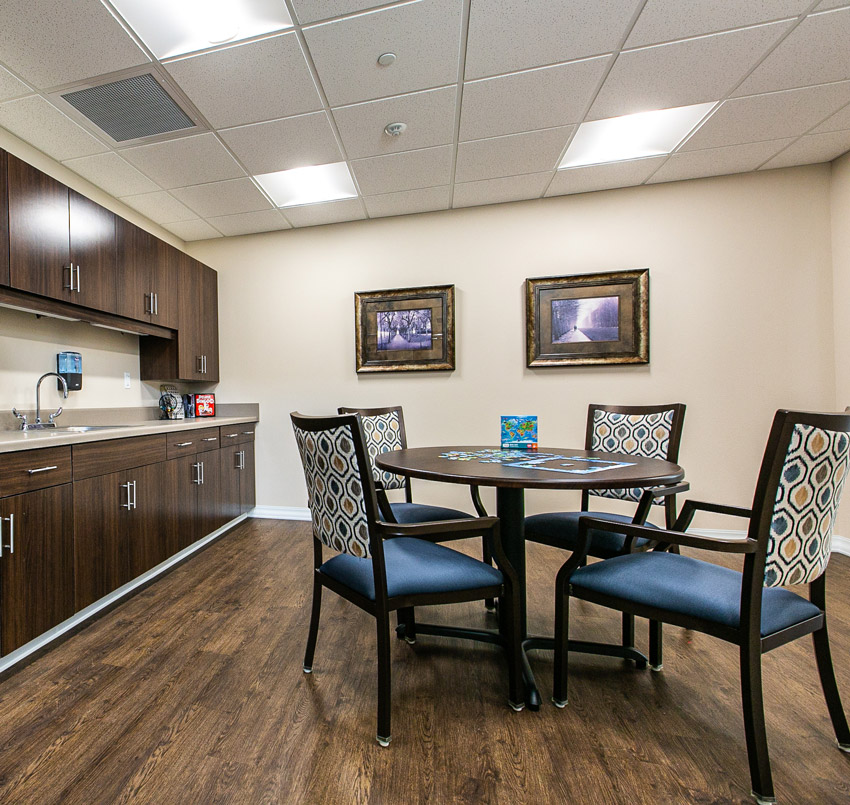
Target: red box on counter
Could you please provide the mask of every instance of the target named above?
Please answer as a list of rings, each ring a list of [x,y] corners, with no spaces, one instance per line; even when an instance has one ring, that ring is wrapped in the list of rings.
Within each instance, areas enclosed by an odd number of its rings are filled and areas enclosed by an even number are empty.
[[[196,417],[215,417],[215,394],[194,394],[195,404],[195,413]]]

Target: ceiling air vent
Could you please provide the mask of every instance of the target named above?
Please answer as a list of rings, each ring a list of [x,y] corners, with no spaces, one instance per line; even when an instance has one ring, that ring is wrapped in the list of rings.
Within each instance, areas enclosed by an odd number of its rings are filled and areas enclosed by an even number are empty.
[[[104,84],[61,94],[61,98],[114,140],[119,143],[162,135],[188,129],[196,128],[196,123],[182,110],[165,89],[149,72]]]

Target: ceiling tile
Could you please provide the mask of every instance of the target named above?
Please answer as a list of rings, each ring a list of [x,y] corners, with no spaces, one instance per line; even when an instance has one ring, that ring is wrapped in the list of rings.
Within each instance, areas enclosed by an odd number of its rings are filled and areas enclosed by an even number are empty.
[[[305,29],[304,34],[321,82],[332,107],[449,84],[457,82],[462,3],[452,0],[422,0],[415,2]],[[386,68],[377,64],[378,57],[386,51],[397,54],[396,62]]]
[[[546,193],[546,197],[604,190],[638,185],[644,182],[665,160],[666,156],[656,157],[591,166],[559,170]]]
[[[184,241],[192,241],[222,237],[220,233],[205,221],[198,219],[193,220],[171,223],[164,227]]]
[[[500,178],[456,184],[454,190],[453,208],[457,208],[540,198],[552,176],[552,172],[526,174],[507,178]]]
[[[226,236],[234,236],[287,229],[291,228],[282,216],[278,210],[261,210],[263,211],[250,212],[209,218],[208,222]]]
[[[449,186],[444,186],[398,192],[365,197],[364,199],[369,216],[373,218],[420,213],[449,209]]]
[[[67,167],[115,197],[154,192],[159,190],[158,186],[115,153],[106,153],[69,160],[63,163]]]
[[[420,92],[334,109],[333,114],[349,158],[353,159],[446,144],[453,142],[456,98],[456,86]],[[408,128],[402,135],[393,137],[384,132],[385,125],[392,122],[405,122]]]
[[[466,182],[554,170],[575,127],[571,126],[460,143],[458,147],[455,182]]]
[[[691,138],[684,143],[680,150],[698,150],[758,141],[774,140],[803,134],[850,101],[850,81],[810,88],[791,90],[725,101]]]
[[[747,95],[850,79],[850,59],[847,54],[850,41],[850,8],[810,16],[800,23],[756,69],[735,92],[736,96]]]
[[[329,224],[355,220],[363,220],[365,216],[359,199],[346,199],[346,200],[308,205],[296,207],[287,207],[283,212],[294,227],[300,227]]]
[[[449,146],[438,147],[356,160],[351,164],[362,195],[373,195],[450,184],[453,147]]]
[[[569,3],[556,3],[551,0],[475,0],[471,6],[465,75],[466,80],[612,52],[618,48],[640,3],[635,0],[573,0]]]
[[[652,177],[648,183],[656,183],[753,171],[793,140],[786,139],[743,144],[699,151],[680,152],[672,155],[668,160]]]
[[[815,9],[815,11],[821,11],[836,8],[843,6],[847,6],[848,4],[847,0],[823,0]]]
[[[172,195],[204,218],[269,209],[273,206],[250,179],[242,178],[187,187],[172,190]]]
[[[38,0],[3,0],[0,34],[0,52],[3,62],[28,82],[41,89],[69,83],[146,63],[148,59],[100,0]]]
[[[829,162],[850,150],[850,130],[809,135],[802,137],[764,165],[762,169],[771,169],[799,165]]]
[[[25,98],[6,102],[0,105],[0,125],[27,142],[59,161],[108,151],[106,146],[54,107],[40,96],[30,96]]]
[[[603,119],[637,112],[670,108],[723,99],[788,29],[792,23],[782,22],[631,51],[619,55],[588,115],[589,119]],[[696,71],[693,65],[701,65]]]
[[[165,191],[148,193],[124,197],[120,200],[137,211],[159,224],[167,224],[195,219],[199,216]]]
[[[305,24],[366,10],[386,4],[390,0],[381,0],[377,3],[372,0],[291,0],[300,23]]]
[[[604,57],[551,67],[537,69],[502,77],[466,83],[463,90],[460,140],[471,140],[565,125],[580,122],[611,58]]]
[[[212,133],[206,133],[188,137],[121,150],[120,154],[159,185],[166,189],[202,183],[242,177],[244,172]]]
[[[834,114],[813,130],[813,133],[821,133],[833,131],[850,130],[850,104],[849,104]]]
[[[0,65],[0,100],[5,100],[22,97],[33,93],[33,91],[28,85],[21,81]]]
[[[295,33],[290,32],[265,39],[167,63],[165,67],[192,101],[215,128],[228,127],[291,116],[320,109],[322,104]]]
[[[316,113],[219,131],[221,136],[251,174],[255,175],[308,166],[341,162],[342,157],[326,112]]]
[[[811,0],[727,0],[648,0],[626,42],[627,48],[663,42],[792,17],[797,17],[811,5]]]

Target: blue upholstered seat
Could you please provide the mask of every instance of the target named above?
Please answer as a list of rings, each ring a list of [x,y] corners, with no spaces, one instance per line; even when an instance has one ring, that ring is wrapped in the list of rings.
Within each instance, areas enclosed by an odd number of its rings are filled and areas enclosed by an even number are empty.
[[[619,523],[632,523],[634,517],[611,513],[586,512],[554,512],[529,516],[525,521],[525,537],[527,541],[540,542],[571,551],[577,549],[579,517],[589,516]],[[626,539],[624,535],[591,528],[588,555],[605,559],[623,554]],[[640,538],[635,541],[636,547],[645,546],[649,540]],[[646,527],[656,527],[647,522]]]
[[[397,522],[401,524],[410,524],[457,519],[468,519],[471,515],[461,511],[449,508],[425,504],[399,502],[389,504]]]
[[[501,571],[478,560],[441,545],[414,538],[403,537],[383,541],[388,597],[404,595],[445,592],[478,589],[502,584],[503,578]],[[373,601],[375,596],[372,560],[341,553],[326,561],[320,568],[321,572]]]
[[[580,596],[582,589],[703,619],[734,628],[739,627],[742,573],[689,557],[662,552],[646,552],[616,557],[578,569],[572,575],[570,585]],[[767,636],[818,615],[821,610],[809,601],[780,586],[763,589],[761,627],[761,637]]]

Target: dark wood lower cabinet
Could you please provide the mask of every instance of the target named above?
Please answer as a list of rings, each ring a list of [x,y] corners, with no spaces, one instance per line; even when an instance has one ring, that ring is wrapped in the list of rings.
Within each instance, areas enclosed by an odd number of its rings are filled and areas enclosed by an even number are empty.
[[[69,617],[74,613],[72,498],[71,483],[9,497],[0,501],[1,533],[3,548],[0,563],[0,651],[8,654]]]

